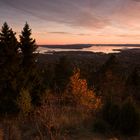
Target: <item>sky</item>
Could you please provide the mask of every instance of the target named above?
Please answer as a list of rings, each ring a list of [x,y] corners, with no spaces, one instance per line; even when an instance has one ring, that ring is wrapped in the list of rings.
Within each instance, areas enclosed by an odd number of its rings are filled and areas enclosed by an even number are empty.
[[[0,0],[0,23],[1,27],[5,20],[11,28],[19,35],[25,23],[28,22],[32,30],[32,35],[36,40],[37,44],[88,44],[102,43],[101,44],[111,43],[115,44],[120,43],[127,43],[140,44],[140,0]]]

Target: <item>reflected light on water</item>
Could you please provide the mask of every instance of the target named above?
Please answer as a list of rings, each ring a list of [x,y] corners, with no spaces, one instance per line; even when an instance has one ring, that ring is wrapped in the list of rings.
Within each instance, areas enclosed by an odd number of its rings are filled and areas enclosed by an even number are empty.
[[[51,48],[43,47],[39,47],[37,51],[40,53],[44,54],[47,53],[59,52],[64,51],[82,51],[86,52],[86,51],[90,52],[99,53],[107,53],[105,54],[112,53],[118,53],[122,50],[129,49],[134,49],[138,47],[133,47],[119,46],[91,46],[93,47],[79,49],[75,49],[63,48],[65,49],[61,48]]]

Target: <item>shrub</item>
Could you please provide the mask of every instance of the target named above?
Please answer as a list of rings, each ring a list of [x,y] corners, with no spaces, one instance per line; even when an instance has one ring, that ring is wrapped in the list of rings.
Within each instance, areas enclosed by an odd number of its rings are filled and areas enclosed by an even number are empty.
[[[134,106],[134,102],[130,99],[128,99],[123,105],[121,110],[120,119],[120,129],[123,134],[128,135],[135,135],[139,132],[140,126],[140,116],[138,111],[135,105]]]
[[[17,101],[17,103],[21,113],[24,115],[28,115],[28,114],[31,110],[32,109],[31,98],[30,94],[28,90],[22,89],[20,93],[20,95]]]
[[[5,131],[4,138],[0,140],[5,140],[3,139],[12,140],[21,140],[21,131],[19,126],[17,122],[7,121],[5,122],[4,123],[5,127]]]
[[[103,133],[104,134],[109,132],[109,128],[110,128],[107,122],[101,119],[98,119],[94,122],[93,127],[93,131],[99,133]]]
[[[80,105],[85,106],[92,109],[98,109],[96,108],[100,107],[100,98],[96,96],[93,90],[88,89],[87,82],[85,79],[81,79],[80,76],[80,70],[78,69],[79,70],[75,70],[73,75],[70,77],[70,81],[67,87],[66,94],[67,92],[67,94],[70,98],[70,100],[77,105]]]
[[[103,106],[102,111],[103,118],[106,122],[110,124],[113,129],[118,128],[119,125],[117,124],[119,123],[120,109],[119,105],[118,105],[111,100],[109,98]]]

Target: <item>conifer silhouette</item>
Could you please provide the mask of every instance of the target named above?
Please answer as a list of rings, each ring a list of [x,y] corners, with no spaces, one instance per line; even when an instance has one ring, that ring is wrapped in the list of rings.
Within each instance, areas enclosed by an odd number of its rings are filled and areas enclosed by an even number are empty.
[[[12,30],[8,25],[7,23],[4,23],[1,30],[0,35],[0,74],[1,72],[0,81],[0,95],[1,99],[0,104],[0,108],[2,112],[12,111],[12,109],[15,109],[16,104],[15,106],[14,100],[16,99],[17,93],[17,86],[18,84],[17,77],[19,69],[19,59],[18,46],[18,42],[15,35],[16,33],[12,31]]]
[[[23,56],[23,66],[26,67],[30,67],[34,65],[36,60],[36,56],[35,52],[37,48],[37,46],[35,42],[35,38],[34,40],[31,36],[31,33],[32,35],[31,30],[27,22],[26,23],[24,27],[22,33],[21,31],[20,40],[20,46]]]

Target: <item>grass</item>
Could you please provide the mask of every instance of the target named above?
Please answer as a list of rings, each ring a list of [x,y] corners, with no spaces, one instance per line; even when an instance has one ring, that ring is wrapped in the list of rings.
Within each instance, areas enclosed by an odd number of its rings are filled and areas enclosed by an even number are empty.
[[[8,118],[1,119],[0,132],[0,140],[139,140],[138,136],[133,138],[119,137],[117,138],[112,135],[102,135],[95,132],[93,132],[93,128],[94,118],[94,113],[92,110],[82,106],[74,106],[66,104],[62,104],[61,102],[62,98],[58,98],[57,96],[50,95],[52,96],[47,97],[47,101],[43,101],[45,102],[40,107],[36,108],[32,111],[28,117],[19,116],[11,118],[6,117]]]

